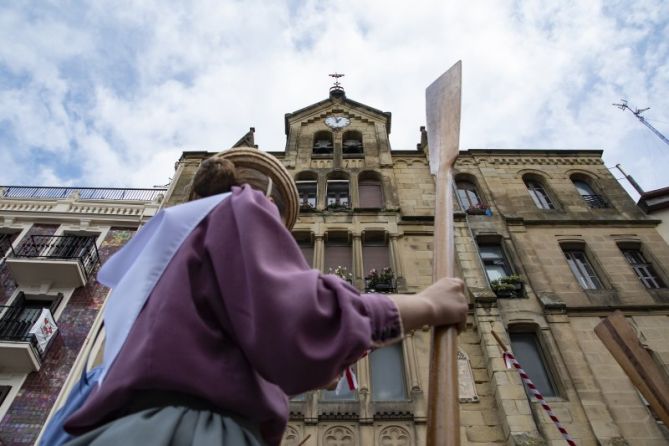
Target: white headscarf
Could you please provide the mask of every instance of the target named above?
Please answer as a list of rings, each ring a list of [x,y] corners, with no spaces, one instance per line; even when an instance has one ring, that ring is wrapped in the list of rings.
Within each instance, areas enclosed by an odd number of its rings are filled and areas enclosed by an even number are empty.
[[[230,192],[208,197],[160,210],[126,245],[107,260],[98,273],[97,280],[105,286],[112,288],[104,314],[106,336],[103,369],[99,382],[103,380],[125,342],[133,324],[168,264],[184,241],[193,230],[216,206],[230,195]]]

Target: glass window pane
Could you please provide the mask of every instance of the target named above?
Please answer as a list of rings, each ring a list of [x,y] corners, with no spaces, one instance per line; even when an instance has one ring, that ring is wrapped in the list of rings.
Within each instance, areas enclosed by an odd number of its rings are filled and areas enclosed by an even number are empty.
[[[531,333],[510,333],[511,345],[514,355],[522,367],[527,373],[536,386],[540,393],[548,397],[557,395],[552,379],[545,364],[542,352],[535,334]]]
[[[372,397],[374,401],[399,401],[407,399],[402,348],[402,344],[399,343],[381,348],[374,351],[369,355],[371,372],[372,386]]]
[[[578,191],[580,195],[585,196],[591,195],[595,195],[594,191],[591,188],[586,182],[578,180],[574,180],[573,183]]]
[[[345,374],[343,374],[337,386],[337,389],[331,391],[327,390],[321,390],[321,399],[327,401],[346,401],[355,400],[357,397],[357,390],[351,390],[347,382]],[[357,378],[357,364],[352,367],[353,371]]]
[[[570,250],[564,251],[569,267],[583,289],[601,289],[603,287],[593,268],[589,262],[585,253],[581,250]]]

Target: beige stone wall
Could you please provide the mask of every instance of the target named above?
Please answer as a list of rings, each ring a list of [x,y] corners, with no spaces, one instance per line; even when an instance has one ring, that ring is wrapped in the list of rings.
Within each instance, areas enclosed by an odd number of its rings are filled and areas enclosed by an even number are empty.
[[[627,311],[656,360],[669,371],[669,347],[664,346],[669,330],[667,311],[662,305],[669,303],[667,290],[647,290],[622,254],[619,246],[639,246],[667,284],[669,277],[669,248],[654,224],[637,208],[604,165],[599,151],[517,151],[473,150],[462,152],[455,165],[455,178],[474,182],[483,201],[490,206],[493,215],[468,215],[456,201],[454,234],[457,257],[457,274],[465,279],[472,310],[467,328],[459,337],[459,348],[468,356],[478,401],[461,403],[461,444],[561,445],[565,442],[536,401],[528,397],[516,371],[505,368],[499,347],[490,332],[494,329],[508,344],[510,331],[519,327],[535,332],[548,368],[555,379],[558,395],[549,399],[551,406],[578,445],[655,445],[668,441],[625,375],[594,335],[594,325],[614,307]],[[354,285],[363,290],[364,284],[361,238],[369,230],[386,232],[392,266],[398,275],[399,292],[415,293],[432,283],[434,185],[424,152],[390,153],[387,115],[358,103],[339,100],[322,102],[286,116],[287,135],[286,152],[279,155],[293,176],[306,170],[318,175],[318,212],[301,214],[294,230],[311,234],[314,241],[314,267],[323,269],[324,242],[331,231],[346,231],[352,240]],[[431,331],[421,330],[407,334],[403,346],[408,401],[397,403],[395,415],[377,413],[371,400],[369,360],[363,359],[358,364],[361,387],[353,412],[324,416],[317,392],[309,393],[304,403],[291,403],[294,410],[283,444],[294,446],[311,434],[306,446],[391,444],[395,446],[425,445]],[[490,286],[479,255],[477,240],[498,240],[514,272],[520,276],[525,285],[525,296],[514,299],[497,298]],[[312,156],[313,133],[326,129],[322,119],[332,112],[351,118],[350,128],[363,134],[364,156],[343,156],[341,133],[334,133],[334,154],[326,156]],[[605,285],[604,290],[583,290],[568,267],[562,247],[581,243]],[[358,175],[365,171],[376,171],[383,180],[384,210],[371,212],[358,210]],[[326,180],[334,172],[346,173],[349,179],[353,210],[345,212],[325,211]],[[204,151],[182,156],[167,204],[183,201],[191,178]],[[542,181],[556,209],[537,209],[522,178],[527,174]],[[611,205],[607,208],[590,208],[574,187],[573,179],[587,179],[595,192]]]

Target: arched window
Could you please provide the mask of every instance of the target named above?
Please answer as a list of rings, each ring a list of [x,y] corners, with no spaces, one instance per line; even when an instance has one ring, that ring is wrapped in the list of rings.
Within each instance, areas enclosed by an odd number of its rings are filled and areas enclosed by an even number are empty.
[[[298,190],[300,207],[300,212],[308,212],[316,209],[317,203],[317,174],[314,172],[300,172],[296,177],[295,182]]]
[[[530,176],[524,177],[524,182],[532,199],[537,207],[537,208],[542,209],[555,209],[555,206],[544,186],[542,182],[537,178]]]
[[[327,131],[319,131],[314,135],[313,146],[313,154],[332,154],[334,146],[333,141],[333,136],[331,132]]]
[[[346,174],[342,172],[334,172],[328,176],[327,184],[326,201],[327,208],[330,210],[343,210],[350,209],[351,203],[349,189],[349,180]]]
[[[576,177],[577,178],[572,177],[572,181],[578,192],[581,196],[583,200],[587,203],[590,208],[607,208],[610,206],[608,204],[601,195],[597,194],[586,180]]]
[[[362,172],[359,176],[358,184],[359,192],[359,206],[362,208],[367,208],[380,209],[384,207],[384,202],[381,178],[376,172]]]
[[[471,182],[463,180],[456,180],[456,186],[458,198],[462,207],[465,211],[478,208],[482,203],[482,201],[477,190],[476,186]]]
[[[363,152],[362,134],[357,131],[348,131],[343,134],[342,141],[342,146],[343,154],[362,154]]]

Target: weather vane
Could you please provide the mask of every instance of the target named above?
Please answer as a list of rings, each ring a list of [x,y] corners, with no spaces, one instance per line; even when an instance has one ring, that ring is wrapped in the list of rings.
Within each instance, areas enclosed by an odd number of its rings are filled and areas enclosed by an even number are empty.
[[[339,88],[341,87],[339,80],[339,78],[343,77],[346,75],[335,72],[336,73],[330,74],[329,75],[329,76],[334,78],[335,80],[334,87]]]

